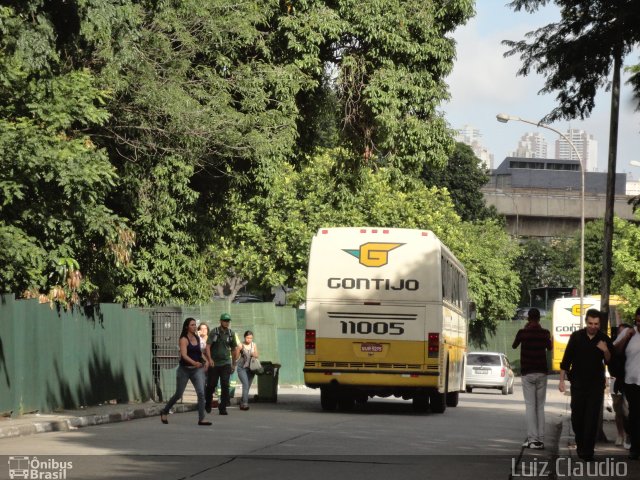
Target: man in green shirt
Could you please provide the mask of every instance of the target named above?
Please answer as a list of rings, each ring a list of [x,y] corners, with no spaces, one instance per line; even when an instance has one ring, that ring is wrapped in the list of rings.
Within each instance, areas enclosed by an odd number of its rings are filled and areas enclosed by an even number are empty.
[[[229,393],[230,377],[235,368],[238,355],[238,344],[234,332],[229,328],[231,317],[228,313],[223,313],[220,318],[220,326],[213,329],[210,333],[207,341],[206,356],[211,366],[208,371],[208,379],[205,394],[205,408],[207,412],[211,412],[211,405],[214,390],[220,378],[221,390],[221,397],[218,407],[220,415],[227,415],[226,408],[229,402]]]

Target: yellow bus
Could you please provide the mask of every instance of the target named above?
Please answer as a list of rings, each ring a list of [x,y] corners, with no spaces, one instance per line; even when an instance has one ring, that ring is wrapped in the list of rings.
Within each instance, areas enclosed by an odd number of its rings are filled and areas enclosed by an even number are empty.
[[[553,347],[552,370],[559,371],[561,362],[571,333],[585,326],[581,323],[580,306],[580,297],[567,297],[554,300],[552,315],[553,331]],[[616,295],[610,296],[609,315],[609,319],[607,331],[609,336],[613,330],[615,333],[622,320],[616,305],[623,303],[624,299]],[[600,310],[601,306],[600,295],[593,295],[583,298],[583,306],[582,319],[588,309],[596,309]]]
[[[308,387],[320,389],[323,410],[348,409],[375,396],[411,399],[416,411],[444,412],[447,406],[457,407],[459,392],[464,391],[464,364],[468,327],[467,276],[464,267],[438,238],[431,231],[406,229],[361,227],[357,228],[321,228],[313,238],[310,253],[306,308],[305,360],[304,373],[305,383]]]

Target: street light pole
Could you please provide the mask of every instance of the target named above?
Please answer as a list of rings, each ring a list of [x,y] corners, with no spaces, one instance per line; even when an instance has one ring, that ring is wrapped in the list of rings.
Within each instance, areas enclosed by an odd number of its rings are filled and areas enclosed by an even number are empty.
[[[556,133],[569,143],[577,157],[579,161],[581,174],[581,216],[580,239],[580,282],[579,286],[580,296],[580,326],[583,327],[584,321],[583,322],[584,314],[583,310],[584,296],[584,245],[585,223],[585,167],[581,155],[571,140],[562,132],[546,124],[539,122],[530,121],[519,117],[502,113],[495,116],[499,122],[506,123],[511,120],[530,124],[540,128],[544,128],[552,131]]]

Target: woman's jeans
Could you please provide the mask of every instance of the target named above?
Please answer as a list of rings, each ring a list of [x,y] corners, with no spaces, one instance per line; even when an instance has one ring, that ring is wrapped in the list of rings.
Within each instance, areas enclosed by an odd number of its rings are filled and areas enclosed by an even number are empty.
[[[242,396],[241,405],[248,405],[249,391],[250,388],[255,375],[249,368],[238,368],[237,371],[238,377],[242,385]]]
[[[167,415],[173,406],[182,396],[185,390],[188,381],[191,380],[197,395],[198,405],[199,421],[205,420],[205,397],[204,393],[205,385],[205,375],[204,368],[189,368],[179,365],[176,374],[176,392],[166,405],[162,411],[163,415]]]

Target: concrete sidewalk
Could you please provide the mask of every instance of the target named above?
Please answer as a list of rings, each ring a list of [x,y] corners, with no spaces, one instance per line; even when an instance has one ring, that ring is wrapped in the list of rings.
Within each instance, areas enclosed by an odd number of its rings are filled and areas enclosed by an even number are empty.
[[[556,476],[575,479],[585,477],[598,479],[617,478],[627,478],[636,479],[640,478],[640,461],[628,459],[629,452],[622,446],[616,446],[617,431],[613,414],[604,410],[603,428],[604,438],[596,442],[594,461],[586,462],[578,458],[575,446],[575,439],[571,424],[570,412],[561,416],[561,427],[557,455],[553,459],[555,465],[554,472]]]
[[[106,404],[75,409],[63,410],[57,413],[43,414],[38,413],[23,415],[15,418],[7,417],[0,417],[0,439],[42,433],[60,431],[68,431],[82,427],[127,421],[155,416],[159,416],[165,404],[150,401],[143,403],[121,404]],[[181,413],[197,410],[197,399],[193,386],[189,383],[182,398],[182,403],[176,403],[172,409],[173,413]],[[305,389],[304,387],[289,385],[278,385],[279,393],[289,392],[302,393]],[[249,394],[250,403],[256,401],[258,390],[256,381],[251,387]],[[231,401],[232,405],[239,405],[241,397],[241,386],[235,388],[235,394]]]
[[[19,436],[58,431],[67,431],[87,426],[127,421],[159,415],[165,404],[151,402],[135,404],[108,404],[74,410],[67,410],[52,414],[29,414],[14,418],[0,418],[0,439]],[[184,403],[173,406],[173,412],[180,413],[197,409],[197,404]]]

